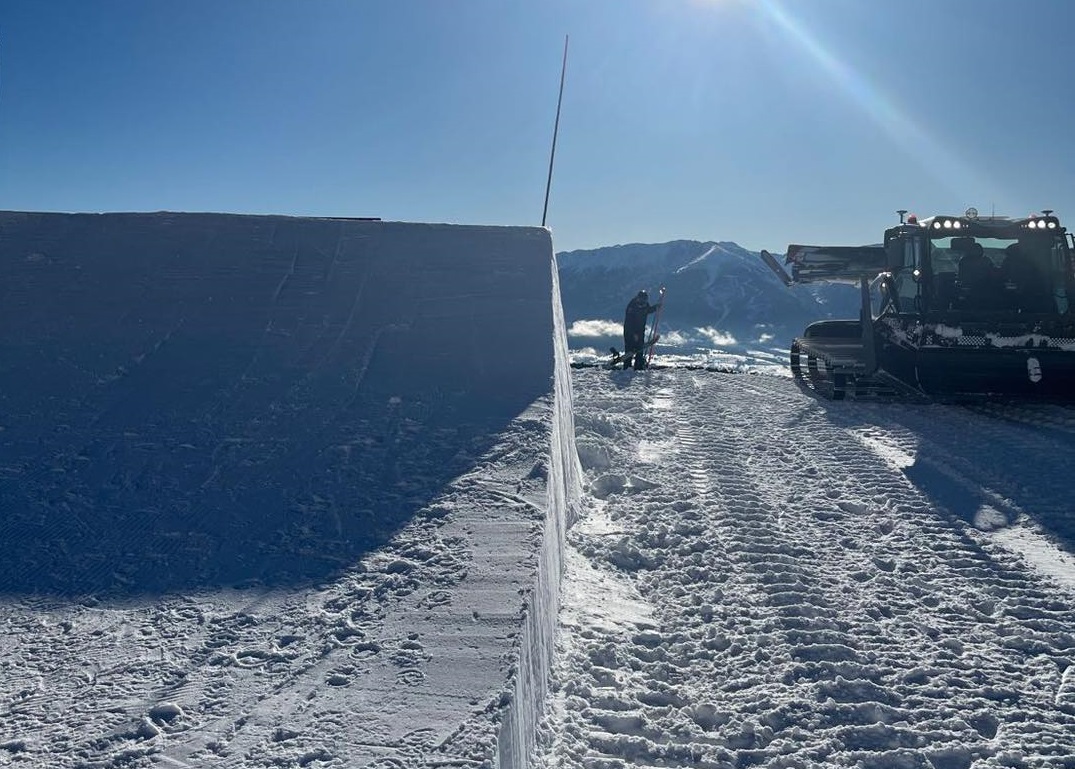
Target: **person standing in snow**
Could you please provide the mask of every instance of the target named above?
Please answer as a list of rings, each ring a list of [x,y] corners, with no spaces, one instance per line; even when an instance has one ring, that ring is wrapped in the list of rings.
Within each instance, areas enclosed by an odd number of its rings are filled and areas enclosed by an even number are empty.
[[[649,305],[648,296],[646,290],[640,290],[636,296],[630,301],[626,308],[623,328],[624,346],[623,361],[623,368],[627,369],[631,364],[637,370],[645,368],[644,344],[647,319],[648,315],[656,311],[661,304]]]

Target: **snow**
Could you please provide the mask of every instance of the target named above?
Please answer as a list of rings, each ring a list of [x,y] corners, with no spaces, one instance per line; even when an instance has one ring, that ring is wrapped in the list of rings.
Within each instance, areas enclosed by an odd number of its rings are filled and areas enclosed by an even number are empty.
[[[575,373],[575,419],[585,481],[582,517],[568,534],[561,628],[552,697],[536,762],[541,767],[920,767],[1073,766],[1075,759],[1075,561],[1057,542],[1072,535],[1067,465],[1075,434],[1069,411],[1043,406],[982,408],[819,401],[786,378],[670,368],[641,373],[580,367]]]
[[[558,602],[561,539],[580,489],[565,333],[548,230],[219,215],[52,215],[0,213],[0,260],[6,273],[0,312],[0,478],[0,626],[0,765],[67,767],[162,766],[521,766],[532,748],[545,694]],[[526,350],[504,365],[504,350]]]
[[[735,244],[638,245],[572,257],[557,265],[548,230],[267,217],[160,214],[91,216],[0,213],[0,346],[0,766],[603,769],[760,766],[966,769],[1075,767],[1075,556],[1069,484],[1075,417],[1066,407],[1001,404],[974,407],[820,401],[788,377],[782,336],[810,306],[802,297],[783,305]],[[633,286],[629,253],[684,280],[670,295],[664,367],[640,373],[587,366],[588,333],[612,335]],[[677,319],[676,296],[695,309]]]

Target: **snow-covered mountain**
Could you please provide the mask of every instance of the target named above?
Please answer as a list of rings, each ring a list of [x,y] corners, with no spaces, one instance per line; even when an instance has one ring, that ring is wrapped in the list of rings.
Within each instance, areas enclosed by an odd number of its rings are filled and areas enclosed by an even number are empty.
[[[759,255],[731,242],[704,242],[682,240],[659,244],[632,244],[558,253],[557,257],[564,311],[572,350],[580,353],[591,347],[603,353],[611,345],[620,345],[624,307],[640,288],[650,291],[652,302],[660,285],[667,288],[667,300],[662,320],[662,352],[696,356],[710,350],[739,351],[787,348],[787,343],[809,323],[822,318],[858,316],[858,293],[852,288],[836,285],[784,286],[762,262]]]

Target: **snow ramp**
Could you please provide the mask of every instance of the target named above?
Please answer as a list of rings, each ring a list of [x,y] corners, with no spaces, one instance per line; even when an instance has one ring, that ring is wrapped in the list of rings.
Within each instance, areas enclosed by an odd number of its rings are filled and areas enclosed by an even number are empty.
[[[18,719],[4,719],[0,740],[27,754],[48,747],[49,764],[65,765],[55,745],[92,764],[201,765],[228,757],[229,765],[434,766],[458,761],[521,767],[531,747],[551,655],[565,517],[579,490],[565,336],[550,234],[542,228],[410,224],[360,220],[207,214],[64,214],[0,212],[0,592],[6,628],[35,639],[7,644],[0,660],[25,670],[27,681],[56,670],[110,671],[111,685],[86,688],[83,678],[54,679],[39,716],[16,680],[0,689],[0,711],[18,706]],[[76,703],[59,722],[48,713],[67,696]],[[67,629],[52,639],[42,627]]]

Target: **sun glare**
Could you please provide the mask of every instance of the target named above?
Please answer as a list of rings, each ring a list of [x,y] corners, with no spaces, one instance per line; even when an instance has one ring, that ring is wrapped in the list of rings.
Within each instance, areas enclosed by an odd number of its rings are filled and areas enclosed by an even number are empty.
[[[786,10],[786,4],[776,0],[754,0],[752,6],[804,55],[816,65],[875,123],[887,134],[891,141],[907,154],[918,161],[924,171],[941,184],[960,194],[969,189],[981,190],[996,189],[996,185],[959,156],[957,148],[947,145],[931,134],[888,94],[828,48],[802,23]]]

